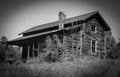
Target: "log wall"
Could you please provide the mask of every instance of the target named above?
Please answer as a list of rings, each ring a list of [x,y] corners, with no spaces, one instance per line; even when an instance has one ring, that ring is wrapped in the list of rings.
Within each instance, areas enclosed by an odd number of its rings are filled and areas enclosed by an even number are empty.
[[[85,23],[84,22],[83,35],[82,39],[83,37],[82,41],[83,43],[82,48],[83,46],[82,51],[83,53],[88,55],[92,55],[99,56],[99,55],[101,52],[105,52],[104,49],[105,46],[104,41],[104,32],[105,32],[103,28],[101,26],[97,21],[98,20],[93,19]],[[92,53],[91,44],[91,40],[95,40],[96,42],[96,49],[95,53]],[[96,32],[94,32],[91,30],[91,26],[94,25],[96,28]]]
[[[71,30],[69,30],[69,33],[66,32],[67,35],[63,36],[63,44],[65,45],[66,51],[67,52],[73,55],[74,57],[74,55],[79,56],[80,56],[82,51],[81,52],[82,46],[81,45],[82,41],[82,37],[81,32],[82,34],[82,29],[78,29],[81,27],[76,27],[76,29],[73,25],[74,28],[71,28]],[[79,26],[83,26],[81,25],[79,25]],[[77,25],[77,26],[78,26],[78,25]]]
[[[70,32],[69,30],[69,34],[63,37],[63,42],[68,52],[74,55],[78,54],[81,55],[81,54],[84,55],[92,55],[99,56],[100,52],[105,52],[104,47],[105,47],[104,43],[105,45],[104,40],[104,32],[105,32],[103,28],[97,21],[98,20],[93,19],[91,20],[90,20],[79,25],[80,27],[81,25],[82,29],[78,31],[77,29],[76,31],[73,29],[72,28]],[[95,53],[92,53],[91,42],[91,40],[95,40],[96,42],[96,46],[95,50],[96,49]],[[96,28],[96,32],[94,32],[91,30],[91,26],[94,25]]]
[[[59,35],[59,39],[63,42],[64,47],[66,48],[66,52],[68,52],[73,55],[77,56],[84,55],[92,55],[99,56],[100,52],[105,52],[105,43],[104,38],[105,34],[104,36],[105,30],[101,26],[97,20],[93,19],[92,19],[88,21],[87,21],[74,25],[74,23],[70,23],[73,25],[69,28],[69,27],[62,33],[63,32],[55,33]],[[39,52],[43,52],[45,40],[45,39],[46,38],[42,39],[42,41],[37,40],[37,41],[35,40],[31,43],[29,44],[30,48],[29,51],[29,57],[33,57],[38,55]],[[91,45],[91,40],[95,40],[96,42],[96,50],[94,54],[90,51],[92,50]],[[23,47],[24,50],[23,57],[27,57],[28,56],[27,54],[28,52],[28,45],[26,45],[24,46]],[[93,24],[96,28],[96,32],[92,32],[91,27]],[[53,32],[52,35],[54,34]],[[34,49],[33,47],[34,45]],[[25,56],[26,54],[27,56]]]

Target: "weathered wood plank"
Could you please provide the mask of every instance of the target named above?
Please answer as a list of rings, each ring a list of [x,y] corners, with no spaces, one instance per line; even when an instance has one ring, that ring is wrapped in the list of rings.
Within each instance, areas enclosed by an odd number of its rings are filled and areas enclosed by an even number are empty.
[[[35,47],[34,46],[34,42],[33,44],[33,48],[32,55],[34,58],[34,51]]]
[[[29,58],[30,48],[29,44],[28,46],[27,57],[28,60]]]

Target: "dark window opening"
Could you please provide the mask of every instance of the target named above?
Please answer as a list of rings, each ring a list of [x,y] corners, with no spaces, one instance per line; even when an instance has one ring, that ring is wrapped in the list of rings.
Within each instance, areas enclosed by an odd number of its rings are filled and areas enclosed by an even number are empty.
[[[96,31],[95,27],[96,28],[94,24],[93,26],[92,24],[91,29],[94,33]]]
[[[69,26],[72,26],[72,23],[69,23]]]
[[[74,23],[73,21],[73,26],[77,25],[77,24],[76,20]]]
[[[66,27],[70,27],[69,26],[68,24],[64,24],[65,29]]]
[[[96,41],[94,40],[92,40],[92,53],[95,53],[96,45]]]
[[[71,27],[72,25],[72,23],[68,23],[64,24],[65,29],[67,27]]]
[[[77,21],[77,25],[81,24],[82,22],[82,20],[78,20],[80,21]]]
[[[77,21],[77,25],[81,24],[80,23],[80,21]]]

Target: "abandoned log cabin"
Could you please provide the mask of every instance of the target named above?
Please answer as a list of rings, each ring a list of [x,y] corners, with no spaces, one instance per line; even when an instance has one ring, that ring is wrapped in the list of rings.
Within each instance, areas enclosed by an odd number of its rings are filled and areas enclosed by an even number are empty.
[[[16,45],[21,46],[23,50],[22,53],[22,58],[30,58],[35,57],[39,54],[43,52],[44,52],[44,44],[45,40],[48,36],[51,37],[55,34],[57,34],[59,38],[66,50],[66,52],[71,52],[69,53],[76,56],[86,55],[90,55],[99,56],[100,54],[104,54],[105,56],[106,48],[106,44],[105,39],[106,41],[106,36],[107,32],[110,32],[111,30],[110,28],[101,15],[98,11],[93,11],[95,12],[92,12],[78,16],[69,18],[66,18],[66,14],[65,16],[64,12],[59,12],[58,17],[59,17],[58,21],[53,22],[37,26],[35,26],[19,34],[24,36],[10,41],[7,43],[11,45]]]

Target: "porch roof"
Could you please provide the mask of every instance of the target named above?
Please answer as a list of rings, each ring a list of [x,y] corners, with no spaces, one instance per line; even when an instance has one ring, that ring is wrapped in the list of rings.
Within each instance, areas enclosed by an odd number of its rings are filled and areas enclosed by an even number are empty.
[[[42,35],[43,35],[56,32],[61,30],[51,30],[53,31],[43,32],[45,33],[40,33],[32,35],[21,37],[18,38],[7,42],[8,44],[15,45],[22,45],[24,43],[28,43],[26,42],[22,42],[24,41],[28,41],[28,39],[29,39],[41,36]]]
[[[23,45],[21,44],[26,43],[30,41],[27,39],[30,39],[42,36],[43,35],[44,35],[57,32],[61,31],[65,30],[63,31],[69,30],[75,28],[80,28],[78,27],[82,28],[78,25],[74,26],[73,26],[65,28],[61,30],[58,29],[56,30],[49,31],[42,33],[35,34],[27,36],[21,37],[18,38],[7,42],[8,44],[15,45]],[[25,41],[26,41],[27,42],[25,42]]]

